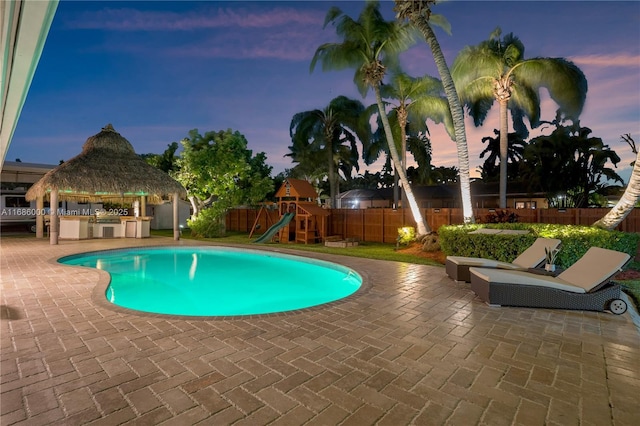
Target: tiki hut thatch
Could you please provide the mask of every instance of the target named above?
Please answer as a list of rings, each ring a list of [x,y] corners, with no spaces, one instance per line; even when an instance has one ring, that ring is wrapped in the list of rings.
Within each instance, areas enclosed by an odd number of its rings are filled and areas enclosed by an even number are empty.
[[[26,200],[33,200],[39,197],[48,197],[52,190],[58,190],[59,200],[73,200],[79,202],[88,202],[103,201],[108,202],[131,201],[145,195],[149,203],[160,203],[162,197],[177,193],[182,197],[186,196],[186,192],[182,185],[164,172],[148,164],[136,154],[130,142],[115,131],[112,125],[108,124],[101,132],[87,139],[80,154],[55,168],[49,172],[30,188],[26,195]]]

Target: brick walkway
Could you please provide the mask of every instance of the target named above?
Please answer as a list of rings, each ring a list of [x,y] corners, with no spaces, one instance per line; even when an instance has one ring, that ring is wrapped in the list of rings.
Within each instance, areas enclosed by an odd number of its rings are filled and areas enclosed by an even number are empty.
[[[54,260],[60,256],[85,251],[136,245],[173,244],[164,238],[63,242],[58,247],[32,238],[2,238],[1,245],[2,318],[1,322],[1,424],[50,425],[54,424],[243,425],[475,425],[640,425],[640,336],[628,315],[574,311],[488,307],[477,300],[466,284],[450,281],[442,268],[335,256],[313,256],[355,268],[365,278],[366,288],[346,301],[300,312],[244,319],[184,319],[125,313],[92,301],[92,291],[105,276],[105,272],[59,265]]]

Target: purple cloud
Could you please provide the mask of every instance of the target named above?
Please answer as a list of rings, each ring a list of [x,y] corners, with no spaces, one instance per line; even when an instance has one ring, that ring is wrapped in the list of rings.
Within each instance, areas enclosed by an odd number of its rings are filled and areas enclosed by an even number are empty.
[[[87,29],[117,31],[186,31],[232,27],[247,28],[268,28],[292,24],[308,26],[312,25],[320,27],[323,21],[324,12],[295,10],[290,8],[276,8],[269,10],[252,11],[248,9],[209,8],[184,14],[175,12],[153,11],[145,11],[129,8],[106,8],[101,10],[81,13],[75,17],[66,21],[66,27],[72,29]]]

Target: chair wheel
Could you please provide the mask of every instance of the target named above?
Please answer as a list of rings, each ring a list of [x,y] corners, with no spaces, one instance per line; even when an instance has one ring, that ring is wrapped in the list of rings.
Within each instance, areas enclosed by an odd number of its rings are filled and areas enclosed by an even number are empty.
[[[627,303],[624,301],[620,299],[614,299],[612,300],[611,300],[609,305],[609,309],[613,314],[620,315],[624,314],[627,310]]]

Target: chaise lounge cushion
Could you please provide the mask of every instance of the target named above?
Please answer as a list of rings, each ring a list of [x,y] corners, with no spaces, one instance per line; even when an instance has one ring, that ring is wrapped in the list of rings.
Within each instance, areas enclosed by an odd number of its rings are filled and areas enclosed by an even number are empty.
[[[577,262],[556,277],[577,287],[581,287],[587,292],[596,290],[606,283],[630,261],[631,256],[626,253],[595,247],[591,247]]]

